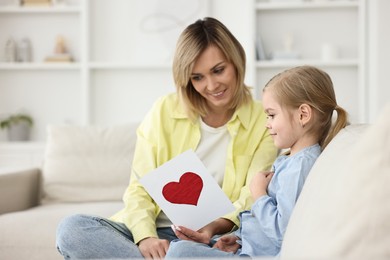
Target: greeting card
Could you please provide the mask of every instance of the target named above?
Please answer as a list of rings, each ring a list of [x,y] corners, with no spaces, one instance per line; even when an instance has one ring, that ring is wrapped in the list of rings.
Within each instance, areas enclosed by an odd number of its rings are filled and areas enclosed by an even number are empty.
[[[197,230],[219,217],[231,212],[235,209],[233,205],[214,179],[208,172],[205,166],[192,150],[188,150],[162,165],[144,176],[139,180],[153,199],[159,205],[174,225],[184,226],[193,230]]]

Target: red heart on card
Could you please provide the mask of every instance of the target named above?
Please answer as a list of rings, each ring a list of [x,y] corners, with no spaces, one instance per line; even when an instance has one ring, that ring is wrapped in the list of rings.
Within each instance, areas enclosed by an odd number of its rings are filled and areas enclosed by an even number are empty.
[[[162,193],[165,199],[170,202],[176,204],[187,204],[196,206],[203,187],[203,182],[200,176],[192,172],[185,172],[180,178],[179,182],[170,182],[165,185],[162,190]]]

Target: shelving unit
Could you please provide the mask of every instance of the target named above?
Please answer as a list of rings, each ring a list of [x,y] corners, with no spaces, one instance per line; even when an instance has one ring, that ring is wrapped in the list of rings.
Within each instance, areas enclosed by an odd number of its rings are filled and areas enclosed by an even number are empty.
[[[365,30],[366,18],[366,0],[314,0],[308,1],[254,0],[255,26],[255,35],[257,43],[261,42],[267,59],[255,60],[255,66],[256,96],[260,98],[262,89],[272,76],[285,69],[305,64],[317,66],[328,72],[333,80],[339,104],[347,109],[354,123],[367,121],[367,96],[365,72],[366,57],[366,34]],[[325,43],[337,49],[337,57],[328,59],[321,58],[321,48]],[[294,59],[271,58],[274,52],[284,53],[287,51],[300,56]]]
[[[68,5],[39,7],[5,6],[11,0],[0,0],[0,48],[4,47],[8,38],[12,37],[19,42],[24,36],[31,40],[33,48],[33,63],[9,63],[3,61],[3,49],[0,49],[0,117],[23,110],[29,112],[35,120],[31,141],[20,145],[6,142],[6,131],[0,131],[0,146],[6,150],[15,145],[22,150],[30,146],[44,145],[47,124],[104,125],[117,125],[141,120],[157,97],[175,90],[172,79],[171,62],[177,38],[184,27],[198,18],[214,14],[222,19],[239,39],[247,51],[247,83],[254,87],[255,97],[260,99],[263,86],[275,74],[287,68],[304,64],[319,66],[328,72],[333,78],[339,104],[350,111],[352,122],[366,122],[368,113],[366,78],[366,10],[367,0],[252,0],[239,3],[235,0],[151,1],[146,5],[147,0],[67,0]],[[57,35],[64,35],[67,47],[75,60],[71,63],[45,63],[44,58],[53,51]],[[272,52],[284,50],[285,35],[292,35],[292,50],[300,53],[300,58],[293,60],[270,60]],[[321,60],[321,45],[326,42],[338,47],[339,59]],[[260,34],[267,59],[258,61],[254,56],[253,42]],[[233,22],[231,13],[241,8],[238,17],[247,13],[244,18]]]
[[[26,148],[30,146],[35,147],[42,146],[46,136],[46,126],[48,122],[57,123],[83,123],[79,115],[83,109],[80,97],[82,64],[80,62],[80,52],[82,41],[80,22],[85,11],[77,0],[73,5],[55,6],[8,6],[0,1],[0,44],[2,48],[0,56],[0,116],[24,111],[32,115],[34,119],[34,126],[32,134],[32,142],[21,144],[6,143],[6,131],[0,131],[0,140],[3,150],[12,146],[21,147],[27,151],[37,151]],[[11,36],[18,44],[24,38],[28,38],[32,45],[32,62],[6,62],[3,54],[6,42]],[[75,61],[71,63],[51,62],[44,62],[46,57],[54,53],[55,40],[58,35],[63,35]]]
[[[0,131],[0,168],[17,162],[16,151],[20,153],[20,163],[32,162],[31,158],[41,158],[42,154],[36,155],[37,151],[42,152],[46,138],[46,128],[48,124],[98,125],[103,126],[117,125],[140,121],[157,98],[175,90],[172,77],[171,62],[177,38],[186,25],[198,18],[207,16],[210,11],[209,0],[183,1],[179,0],[163,1],[115,0],[65,0],[66,5],[39,6],[6,6],[11,0],[0,0],[0,118],[21,111],[28,112],[35,119],[31,135],[32,141],[19,143],[7,142],[6,131]],[[3,55],[6,42],[11,37],[19,43],[25,36],[31,41],[33,50],[33,62],[5,62]],[[54,62],[44,62],[45,58],[54,51],[55,43],[57,35],[63,36],[74,61],[70,63]]]
[[[6,0],[0,0],[0,46],[4,47],[9,36],[20,42],[25,36],[32,42],[33,52],[33,63],[4,62],[3,49],[0,53],[0,117],[23,110],[31,114],[35,120],[31,140],[43,142],[46,138],[46,124],[105,125],[122,124],[141,120],[157,97],[175,90],[173,83],[171,69],[171,60],[177,37],[185,26],[199,17],[206,16],[208,10],[208,0],[185,2],[181,1],[155,2],[147,4],[143,1],[131,0],[67,0],[67,5],[37,6],[5,6]],[[45,57],[53,51],[57,35],[63,35],[67,46],[74,59],[73,63],[64,63],[44,62]],[[0,130],[0,142],[6,142],[5,132]],[[177,8],[182,9],[178,14]],[[40,93],[46,93],[43,97]]]

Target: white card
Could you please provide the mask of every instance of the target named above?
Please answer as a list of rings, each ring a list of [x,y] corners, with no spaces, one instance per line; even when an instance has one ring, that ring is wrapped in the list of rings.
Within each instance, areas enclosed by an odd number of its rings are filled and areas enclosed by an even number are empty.
[[[183,226],[193,230],[197,230],[214,220],[222,216],[235,210],[233,204],[219,186],[213,177],[210,175],[202,162],[192,150],[188,150],[162,165],[144,176],[139,180],[153,199],[162,209],[174,225]]]

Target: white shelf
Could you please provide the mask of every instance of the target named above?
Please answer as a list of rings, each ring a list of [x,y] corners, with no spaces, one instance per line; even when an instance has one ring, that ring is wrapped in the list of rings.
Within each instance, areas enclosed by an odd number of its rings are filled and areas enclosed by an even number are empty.
[[[0,9],[0,14],[19,14],[17,13],[24,14],[47,14],[64,13],[64,14],[68,13],[72,13],[76,14],[81,12],[81,8],[78,6],[1,6]]]
[[[171,69],[171,65],[169,64],[140,64],[130,63],[110,62],[92,62],[88,64],[90,68],[96,70],[116,70],[120,69],[131,70],[164,70]]]
[[[257,3],[255,7],[257,11],[258,10],[272,10],[295,9],[320,9],[341,8],[357,8],[359,5],[358,1],[324,1],[314,2],[316,1],[310,2],[293,2],[285,1],[286,2],[279,1],[281,2],[271,2]]]
[[[15,141],[11,142],[0,142],[0,150],[4,149],[13,150],[17,150],[21,149],[25,150],[26,149],[30,150],[41,149],[45,147],[46,143],[41,141]]]
[[[331,61],[327,61],[312,59],[307,59],[305,60],[277,60],[257,61],[256,64],[256,68],[280,68],[296,66],[305,65],[310,65],[322,67],[358,67],[359,63],[357,59],[343,59]]]
[[[10,63],[2,62],[4,63],[0,63],[0,71],[5,70],[12,70],[16,71],[21,70],[21,71],[32,70],[78,70],[81,68],[79,63],[63,63],[59,62],[41,63]]]

